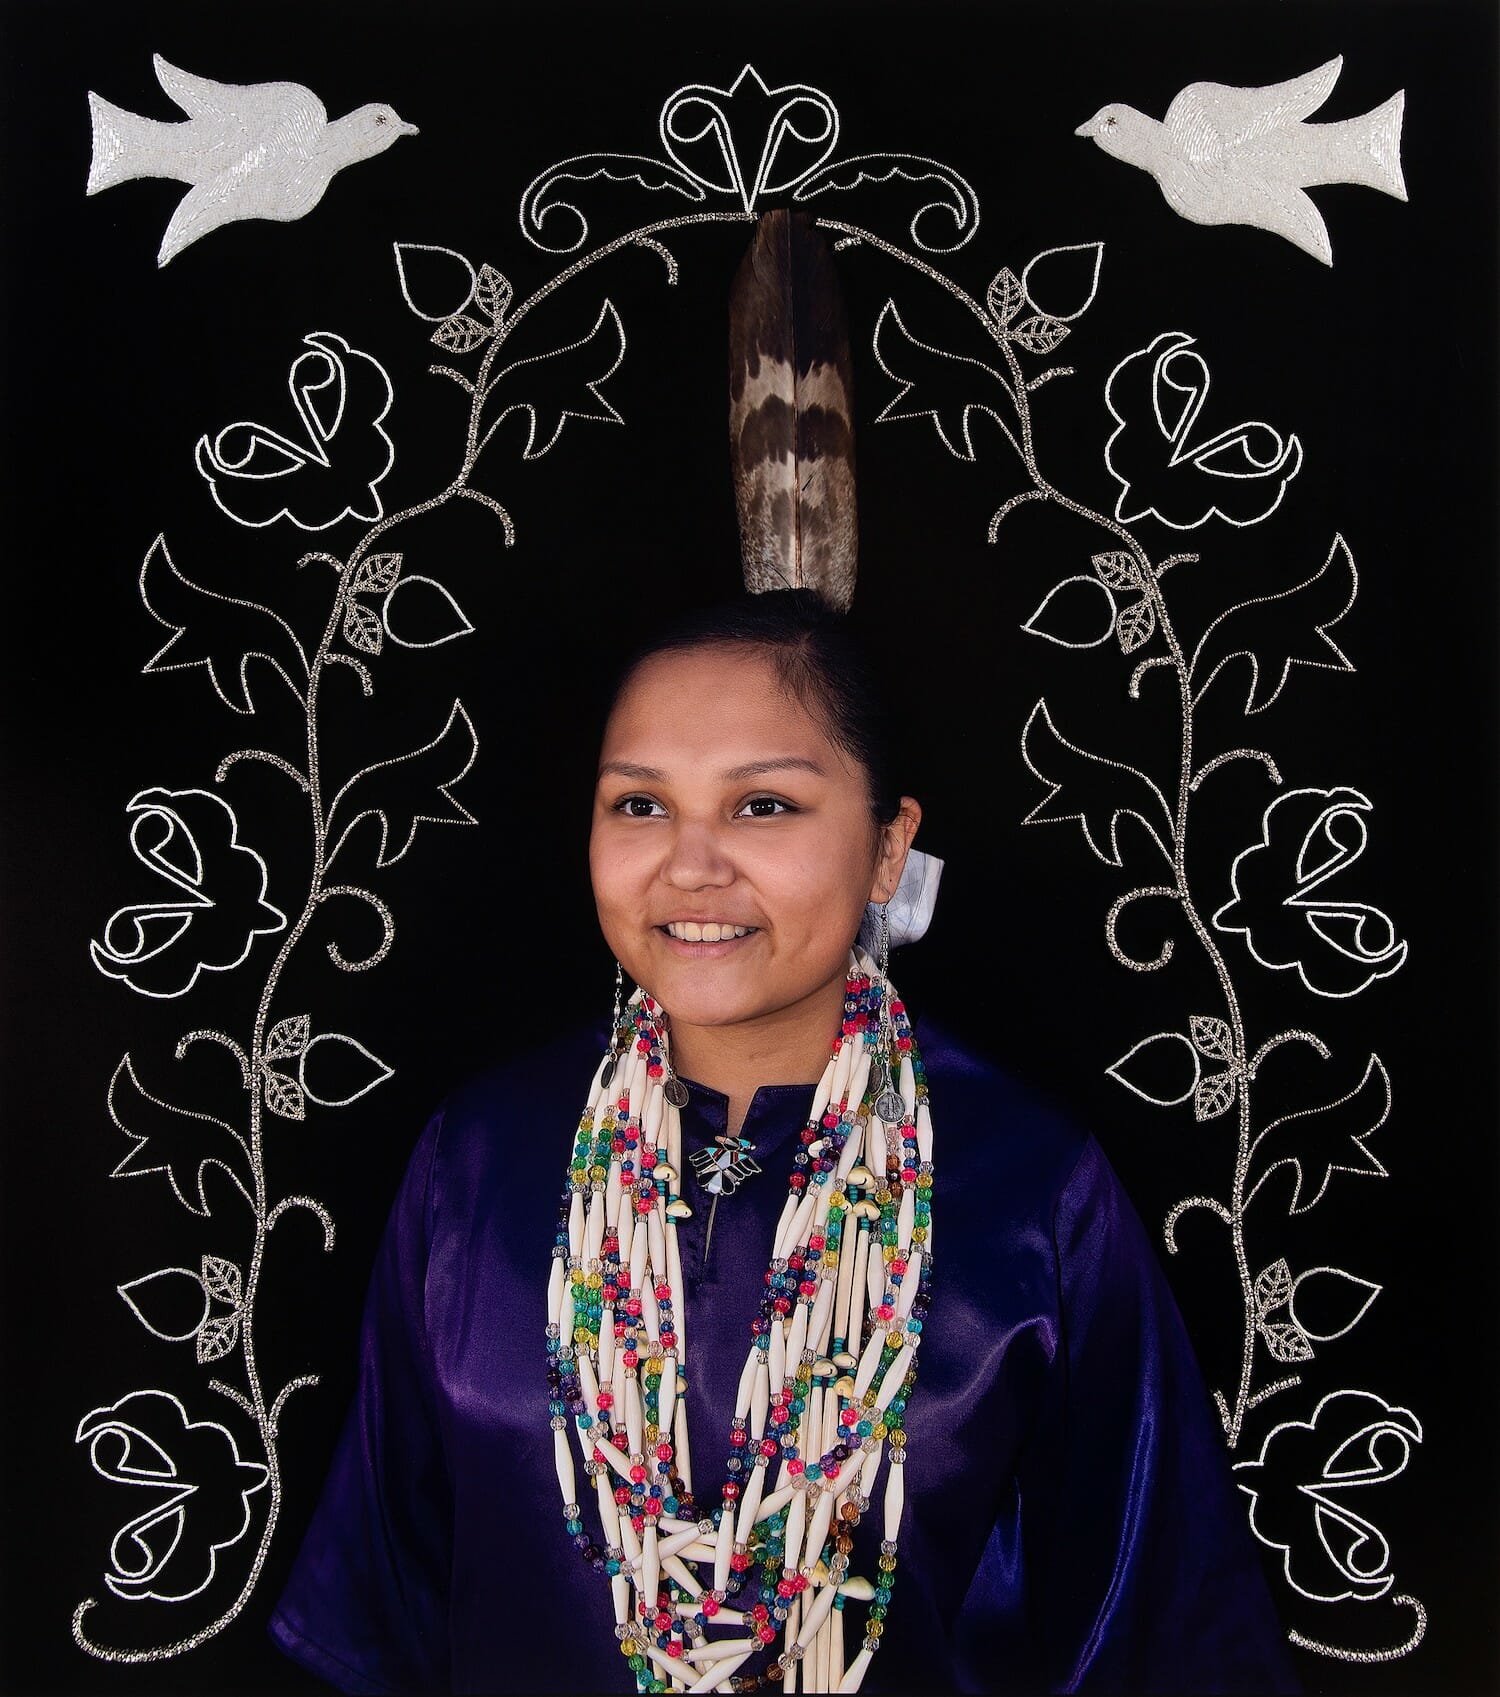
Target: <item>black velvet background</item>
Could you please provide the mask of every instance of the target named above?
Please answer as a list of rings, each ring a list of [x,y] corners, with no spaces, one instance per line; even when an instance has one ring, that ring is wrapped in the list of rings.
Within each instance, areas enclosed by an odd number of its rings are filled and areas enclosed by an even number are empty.
[[[207,1046],[171,1055],[190,1026],[248,1032],[271,947],[179,1002],[134,997],[89,960],[87,945],[118,907],[148,898],[124,804],[140,787],[213,787],[213,767],[232,747],[296,748],[296,703],[263,667],[252,673],[260,714],[239,720],[214,695],[202,668],[142,677],[167,634],[141,606],[139,564],[159,531],[191,576],[273,605],[315,641],[328,573],[292,567],[309,547],[348,550],[360,532],[235,527],[213,506],[192,447],[233,417],[283,417],[286,371],[306,332],[326,329],[377,355],[393,377],[396,467],[382,487],[388,510],[442,486],[463,430],[459,396],[396,287],[393,240],[442,244],[491,262],[522,297],[562,263],[521,238],[521,189],[546,165],[575,152],[655,150],[663,99],[692,81],[726,85],[746,62],[826,91],[840,111],[843,150],[924,153],[952,165],[977,189],[978,234],[941,264],[978,296],[998,267],[1069,241],[1106,244],[1098,298],[1057,357],[1078,372],[1034,397],[1042,454],[1053,480],[1106,509],[1116,492],[1102,462],[1106,374],[1163,329],[1181,328],[1209,361],[1220,429],[1241,416],[1296,430],[1307,456],[1281,511],[1240,531],[1215,523],[1151,546],[1200,550],[1168,582],[1183,629],[1195,633],[1230,602],[1305,578],[1338,531],[1361,575],[1337,637],[1354,674],[1299,668],[1266,714],[1240,716],[1244,677],[1204,701],[1207,750],[1248,740],[1268,747],[1291,784],[1353,785],[1373,801],[1369,842],[1350,893],[1387,911],[1411,945],[1405,967],[1343,1002],[1313,997],[1223,938],[1256,1036],[1310,1026],[1348,1065],[1376,1049],[1389,1067],[1395,1106],[1374,1147],[1391,1176],[1340,1180],[1311,1216],[1259,1220],[1261,1258],[1347,1267],[1385,1288],[1346,1339],[1324,1346],[1277,1421],[1329,1390],[1364,1385],[1413,1410],[1426,1440],[1367,1510],[1392,1544],[1397,1588],[1422,1598],[1427,1640],[1410,1659],[1356,1666],[1301,1659],[1311,1692],[1481,1692],[1495,1689],[1496,27],[1490,4],[1053,4],[733,7],[9,4],[4,15],[4,1679],[11,1690],[305,1690],[310,1682],[271,1648],[262,1626],[310,1510],[349,1390],[357,1312],[384,1212],[415,1135],[441,1093],[493,1054],[506,995],[522,992],[550,1026],[600,1016],[612,964],[597,937],[584,859],[602,662],[640,623],[683,598],[731,591],[737,581],[724,420],[724,302],[747,228],[707,225],[669,238],[683,271],[669,290],[659,258],[627,251],[559,304],[540,349],[581,334],[606,292],[629,337],[606,391],[627,426],[570,422],[554,452],[522,459],[515,420],[488,451],[479,484],[505,502],[519,530],[514,549],[478,506],[443,510],[393,537],[410,568],[440,579],[476,627],[473,638],[382,658],[376,697],[359,699],[352,673],[331,676],[324,699],[329,756],[343,771],[428,738],[461,696],[480,738],[459,794],[479,829],[424,825],[410,853],[369,873],[374,833],[367,821],[340,871],[371,886],[396,917],[391,956],[364,975],[327,966],[324,941],[356,954],[375,941],[365,913],[331,909],[293,959],[276,1010],[314,1009],[319,1026],[360,1037],[395,1078],[347,1109],[272,1123],[273,1193],[310,1193],[338,1221],[336,1250],[323,1256],[309,1218],[289,1219],[271,1240],[256,1329],[269,1383],[317,1371],[286,1406],[283,1517],[260,1585],[241,1618],[182,1660],[118,1668],[86,1659],[69,1638],[127,1509],[72,1434],[81,1416],[144,1385],[175,1390],[199,1417],[246,1424],[205,1386],[189,1346],[159,1343],[136,1324],[115,1285],[206,1251],[243,1258],[244,1209],[185,1215],[156,1178],[112,1179],[122,1148],[104,1093],[127,1049],[145,1083],[223,1113],[235,1111],[234,1065]],[[1103,1069],[1140,1038],[1212,1005],[1213,985],[1183,938],[1166,971],[1127,972],[1109,956],[1103,915],[1128,882],[1156,881],[1148,848],[1127,823],[1123,873],[1090,856],[1073,822],[1020,828],[1042,788],[1021,761],[1019,732],[1044,692],[1066,733],[1167,779],[1175,770],[1175,692],[1147,679],[1138,705],[1114,649],[1060,650],[1018,628],[1048,589],[1084,569],[1098,533],[1053,509],[1033,507],[986,543],[990,515],[1021,483],[1010,451],[984,417],[973,465],[950,457],[925,421],[875,423],[895,389],[870,352],[870,327],[888,297],[945,347],[962,343],[963,315],[868,248],[842,256],[859,382],[861,577],[858,616],[882,637],[908,713],[922,845],[947,859],[929,940],[896,958],[918,1019],[928,1009],[1054,1094],[1098,1134],[1150,1225],[1181,1195],[1224,1188],[1234,1158],[1231,1123],[1160,1110],[1127,1094]],[[1353,186],[1315,192],[1334,238],[1330,270],[1264,231],[1200,227],[1170,213],[1155,184],[1071,133],[1110,98],[1159,115],[1186,82],[1272,83],[1345,55],[1322,121],[1364,112],[1403,86],[1408,204]],[[175,116],[154,83],[153,51],[188,70],[234,83],[295,78],[333,113],[382,99],[422,129],[380,159],[349,168],[305,220],[218,230],[158,271],[154,256],[179,189],[158,180],[84,196],[90,140],[85,90],[157,117]],[[1166,1261],[1212,1386],[1238,1371],[1239,1295],[1221,1229],[1205,1215]],[[271,869],[270,900],[295,913],[306,889],[307,827],[294,787],[268,768],[239,767],[223,788]],[[1250,762],[1209,779],[1196,815],[1190,872],[1215,907],[1271,793]],[[221,1585],[173,1607],[105,1602],[90,1627],[117,1644],[167,1641],[209,1619],[238,1583],[250,1540],[225,1553]],[[1357,1648],[1403,1637],[1410,1620],[1387,1603],[1316,1608],[1280,1588],[1288,1625]],[[1265,1083],[1265,1111],[1287,1112],[1324,1087],[1308,1050]],[[640,190],[593,184],[589,205],[610,229],[648,217]],[[894,193],[859,208],[899,236],[917,200]],[[1000,1029],[980,1025],[980,979],[1006,986]]]

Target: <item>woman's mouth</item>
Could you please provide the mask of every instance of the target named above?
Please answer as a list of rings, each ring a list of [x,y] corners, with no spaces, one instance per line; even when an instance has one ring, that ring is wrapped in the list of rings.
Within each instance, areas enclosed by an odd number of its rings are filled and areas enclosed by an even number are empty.
[[[673,944],[673,952],[699,957],[715,957],[728,954],[758,933],[758,928],[726,922],[673,921],[656,928]]]

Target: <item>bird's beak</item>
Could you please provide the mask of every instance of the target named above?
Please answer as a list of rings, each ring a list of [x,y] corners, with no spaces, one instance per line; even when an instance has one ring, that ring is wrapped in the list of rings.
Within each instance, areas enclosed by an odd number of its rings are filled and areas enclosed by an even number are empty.
[[[418,135],[420,132],[418,127],[412,124],[403,122],[398,130],[398,134],[405,135]]]
[[[1092,135],[1092,119],[1079,126],[1073,132],[1075,136],[1088,137]]]

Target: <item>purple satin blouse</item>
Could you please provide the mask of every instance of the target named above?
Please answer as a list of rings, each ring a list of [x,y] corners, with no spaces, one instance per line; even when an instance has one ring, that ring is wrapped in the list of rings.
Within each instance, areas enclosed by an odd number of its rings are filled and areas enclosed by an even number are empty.
[[[935,1130],[932,1299],[909,1408],[906,1501],[894,1597],[863,1691],[1295,1692],[1298,1688],[1217,1424],[1173,1298],[1143,1228],[1099,1146],[1020,1085],[922,1024]],[[472,1079],[443,1102],[416,1146],[373,1270],[361,1337],[358,1386],[319,1505],[269,1627],[281,1649],[345,1692],[629,1692],[634,1682],[617,1645],[607,1582],[587,1568],[564,1528],[553,1462],[544,1356],[545,1294],[565,1162],[603,1034],[586,1032]],[[763,1170],[720,1203],[707,1263],[703,1251],[708,1208],[689,1169],[681,1184],[696,1211],[678,1227],[686,1295],[694,1479],[700,1506],[718,1501],[736,1388],[813,1082],[762,1086],[742,1127]],[[688,1080],[683,1159],[726,1128],[727,1098]],[[856,1532],[850,1572],[874,1574],[880,1527],[879,1501]],[[858,1649],[866,1604],[845,1611],[847,1657]]]

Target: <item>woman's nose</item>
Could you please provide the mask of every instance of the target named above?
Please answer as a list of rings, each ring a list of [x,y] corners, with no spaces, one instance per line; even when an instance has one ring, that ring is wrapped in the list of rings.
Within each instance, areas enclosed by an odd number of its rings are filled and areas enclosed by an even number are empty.
[[[661,877],[676,888],[723,887],[733,882],[736,875],[732,860],[715,830],[703,824],[683,823],[673,832],[661,869]]]

